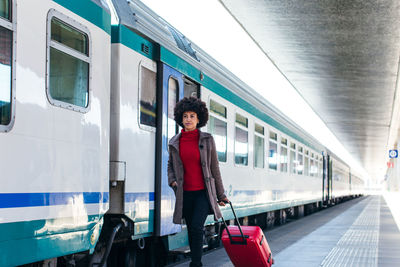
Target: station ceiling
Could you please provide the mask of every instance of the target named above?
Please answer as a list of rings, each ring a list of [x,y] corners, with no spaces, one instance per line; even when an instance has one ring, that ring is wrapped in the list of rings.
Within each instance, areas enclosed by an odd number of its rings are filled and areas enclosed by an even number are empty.
[[[395,0],[235,0],[219,0],[226,8],[303,97],[355,159],[359,160],[371,177],[379,179],[378,175],[385,171],[388,158],[387,145],[392,117],[399,65],[400,47],[400,1]]]

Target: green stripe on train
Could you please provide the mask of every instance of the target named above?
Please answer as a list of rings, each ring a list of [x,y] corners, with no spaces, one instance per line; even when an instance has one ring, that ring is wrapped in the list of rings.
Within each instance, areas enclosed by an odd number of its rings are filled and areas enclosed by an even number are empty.
[[[141,54],[153,60],[157,60],[158,56],[157,49],[155,45],[151,42],[140,36],[124,26],[119,24],[120,25],[112,25],[111,30],[111,39],[112,43],[120,43]],[[145,45],[148,49],[147,53],[143,52]]]
[[[136,216],[134,211],[130,212],[127,212],[124,214],[134,222],[134,232],[133,239],[139,238],[144,236],[142,235],[144,235],[148,236],[152,234],[154,230],[154,210],[150,208],[148,215],[148,217],[145,217],[139,218]]]
[[[2,234],[0,237],[0,266],[15,266],[70,254],[94,249],[102,228],[103,220],[97,215],[91,215],[89,216],[75,217],[30,221],[7,223],[0,224],[0,231]]]
[[[94,24],[106,32],[106,33],[111,34],[111,15],[105,10],[93,2],[89,0],[52,0],[55,2],[68,9],[87,20]]]
[[[159,60],[179,71],[188,77],[201,84],[208,89],[249,113],[286,134],[319,152],[317,148],[287,128],[253,106],[242,98],[238,96],[205,74],[204,79],[200,81],[200,75],[201,71],[196,68],[167,49],[161,46],[160,49],[160,55],[157,55],[156,45],[145,39],[123,25],[119,25],[117,26],[113,26],[112,37],[112,43],[120,43],[149,58],[155,60],[159,57]],[[141,44],[145,44],[150,48],[148,54],[143,53],[141,46]]]

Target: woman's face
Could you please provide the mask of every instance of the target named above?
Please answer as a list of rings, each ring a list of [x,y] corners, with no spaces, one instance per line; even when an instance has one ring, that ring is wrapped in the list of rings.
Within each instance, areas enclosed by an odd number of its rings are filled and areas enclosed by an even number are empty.
[[[196,129],[199,122],[199,120],[197,116],[197,113],[191,111],[187,111],[183,113],[183,122],[182,120],[184,127],[185,131],[192,131]]]

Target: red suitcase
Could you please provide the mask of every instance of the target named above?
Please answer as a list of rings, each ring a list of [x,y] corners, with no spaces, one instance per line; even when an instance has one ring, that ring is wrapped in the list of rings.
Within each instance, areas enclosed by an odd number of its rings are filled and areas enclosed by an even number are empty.
[[[236,220],[237,226],[227,226],[224,230],[221,238],[225,249],[235,267],[270,267],[274,262],[272,258],[272,254],[266,239],[260,227],[256,226],[241,226],[233,209],[232,203],[229,202]],[[222,219],[225,225],[226,227],[226,221]]]

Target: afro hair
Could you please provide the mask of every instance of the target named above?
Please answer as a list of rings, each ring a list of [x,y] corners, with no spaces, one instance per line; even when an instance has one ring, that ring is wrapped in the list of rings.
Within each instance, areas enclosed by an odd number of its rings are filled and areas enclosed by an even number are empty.
[[[174,119],[178,125],[179,125],[184,128],[183,123],[183,116],[184,112],[191,111],[196,113],[199,120],[199,123],[197,124],[197,128],[200,128],[206,125],[209,116],[207,106],[206,108],[206,103],[195,97],[185,97],[179,101],[176,105],[174,111]]]

